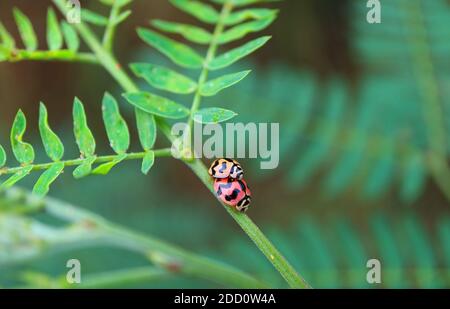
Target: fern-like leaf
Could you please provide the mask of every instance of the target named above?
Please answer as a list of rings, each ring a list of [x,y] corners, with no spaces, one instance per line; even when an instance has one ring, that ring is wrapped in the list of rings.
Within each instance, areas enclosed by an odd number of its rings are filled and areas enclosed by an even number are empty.
[[[7,157],[4,149],[0,144],[0,176],[11,174],[13,175],[5,181],[0,183],[0,190],[8,189],[27,176],[30,172],[44,170],[34,187],[33,192],[39,196],[47,195],[51,185],[68,166],[76,166],[72,176],[78,179],[93,174],[106,175],[117,165],[125,160],[143,160],[142,173],[147,174],[153,165],[156,156],[169,156],[171,151],[167,149],[159,150],[152,150],[156,136],[156,127],[154,119],[150,116],[141,120],[151,129],[141,133],[145,138],[143,145],[144,150],[139,153],[129,153],[130,141],[130,135],[127,123],[121,115],[115,98],[108,93],[104,94],[102,106],[103,119],[110,144],[116,154],[104,156],[96,155],[96,141],[88,125],[87,118],[83,104],[79,99],[75,97],[73,109],[74,133],[80,153],[80,158],[69,160],[64,160],[64,146],[59,137],[49,126],[47,109],[43,103],[40,104],[39,121],[39,130],[45,151],[52,162],[39,164],[34,163],[35,156],[33,146],[23,140],[26,128],[26,118],[22,111],[18,112],[11,130],[11,145],[15,158],[22,165],[18,167],[5,167]],[[94,169],[93,164],[99,164]]]

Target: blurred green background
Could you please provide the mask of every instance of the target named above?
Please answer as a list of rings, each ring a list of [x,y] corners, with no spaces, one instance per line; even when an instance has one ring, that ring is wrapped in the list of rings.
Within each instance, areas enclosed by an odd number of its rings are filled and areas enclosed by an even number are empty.
[[[447,0],[382,1],[382,24],[369,24],[366,20],[366,0],[287,0],[272,6],[280,9],[279,19],[266,32],[274,36],[268,46],[232,68],[253,69],[253,73],[240,84],[207,101],[239,112],[238,122],[280,122],[280,166],[275,170],[259,170],[259,160],[241,160],[254,196],[249,214],[313,287],[396,287],[450,287],[450,197],[445,195],[450,179],[436,181],[436,176],[430,168],[436,137],[448,155],[450,148],[450,4]],[[229,263],[280,287],[285,287],[283,280],[195,177],[178,161],[162,158],[157,161],[149,176],[140,175],[138,162],[122,164],[105,177],[94,176],[75,181],[68,172],[55,183],[50,195],[85,208],[132,229],[151,234],[191,250]],[[105,89],[119,97],[120,89],[104,71],[95,66],[74,64],[24,62],[15,64],[0,63],[0,143],[7,144],[10,126],[18,109],[22,109],[29,118],[28,139],[38,144],[37,120],[39,100],[47,104],[52,124],[65,142],[68,154],[76,154],[71,127],[72,97],[77,96],[85,102],[90,124],[99,143],[99,152],[109,153],[101,118],[100,102]],[[66,273],[65,261],[70,258],[80,258],[84,274],[147,265],[146,259],[137,255],[104,247],[58,253],[21,263],[0,263],[0,286],[10,287],[23,285],[22,274],[28,271],[44,273],[54,278]],[[123,64],[144,60],[163,65],[169,62],[144,45],[135,34],[136,25],[147,25],[151,18],[196,22],[162,0],[137,1],[132,4],[133,15],[118,31],[117,55]],[[17,37],[11,11],[14,6],[19,7],[32,19],[40,39],[45,40],[45,16],[49,1],[8,0],[0,2],[0,20]],[[209,282],[183,277],[175,277],[156,282],[130,285],[142,287],[220,287]],[[380,259],[382,267],[382,285],[371,285],[366,282],[366,261],[372,258]],[[97,2],[88,1],[91,9],[107,13]],[[37,178],[30,178],[22,185],[30,187]],[[120,104],[123,111],[129,110],[129,104]],[[159,146],[167,147],[160,139]]]

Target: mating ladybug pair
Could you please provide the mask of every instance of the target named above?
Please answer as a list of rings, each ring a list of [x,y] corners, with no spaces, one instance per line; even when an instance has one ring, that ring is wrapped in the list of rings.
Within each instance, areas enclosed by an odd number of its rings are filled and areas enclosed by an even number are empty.
[[[218,198],[226,204],[235,207],[238,211],[243,212],[247,211],[248,208],[251,201],[251,193],[243,177],[243,170],[240,164],[235,160],[224,158],[216,159],[211,165],[208,171],[211,176],[215,178],[214,185],[214,190]]]

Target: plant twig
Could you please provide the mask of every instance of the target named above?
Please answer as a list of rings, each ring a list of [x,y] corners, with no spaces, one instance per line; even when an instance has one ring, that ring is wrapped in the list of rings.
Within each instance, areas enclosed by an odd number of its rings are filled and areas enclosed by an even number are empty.
[[[105,156],[97,156],[91,164],[96,164],[112,162],[122,155],[107,155]],[[84,158],[79,158],[77,159],[61,161],[65,167],[76,166],[83,164],[87,160]],[[135,153],[127,153],[123,160],[136,160],[143,159],[147,153],[145,152],[137,152]],[[0,168],[0,175],[11,174],[15,174],[30,166],[25,167],[5,168]],[[156,157],[168,157],[172,156],[170,147],[164,149],[152,150]],[[54,162],[50,163],[36,164],[31,165],[32,167],[31,171],[35,171],[44,170],[51,168]]]

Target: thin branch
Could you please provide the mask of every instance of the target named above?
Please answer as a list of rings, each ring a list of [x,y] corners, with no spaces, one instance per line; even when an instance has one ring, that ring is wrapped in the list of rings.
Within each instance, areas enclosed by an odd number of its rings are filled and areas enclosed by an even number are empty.
[[[5,60],[10,62],[31,61],[50,61],[73,62],[78,62],[92,64],[98,64],[97,58],[94,54],[90,53],[82,53],[76,52],[69,50],[45,51],[45,50],[30,51],[19,49],[12,50],[8,50],[3,54],[8,55]]]
[[[202,97],[201,95],[201,91],[204,84],[207,80],[209,72],[208,68],[211,61],[214,60],[218,46],[218,42],[222,33],[223,33],[225,21],[231,12],[232,10],[232,3],[226,2],[223,6],[220,15],[219,20],[216,26],[210,43],[208,49],[200,76],[198,80],[198,86],[194,96],[189,119],[188,124],[190,133],[192,125],[194,113],[198,111],[200,106]]]
[[[105,156],[97,156],[93,162],[93,164],[107,163],[115,160],[119,157],[124,155],[109,155]],[[0,169],[0,176],[8,174],[15,174],[21,171],[26,168],[29,168],[29,165],[22,167],[9,168],[5,167]],[[148,152],[138,152],[136,153],[130,153],[124,154],[127,156],[122,160],[136,160],[143,159]],[[72,160],[61,161],[65,167],[76,166],[83,164],[87,160],[84,158],[80,158]],[[156,157],[168,157],[172,156],[170,147],[164,149],[152,150]],[[31,171],[36,171],[45,170],[51,168],[55,162],[39,164],[33,164]]]
[[[117,19],[120,13],[121,6],[120,5],[120,1],[115,1],[111,9],[109,18],[108,23],[105,30],[102,42],[103,47],[108,51],[112,51],[115,32],[116,32],[117,24]]]

